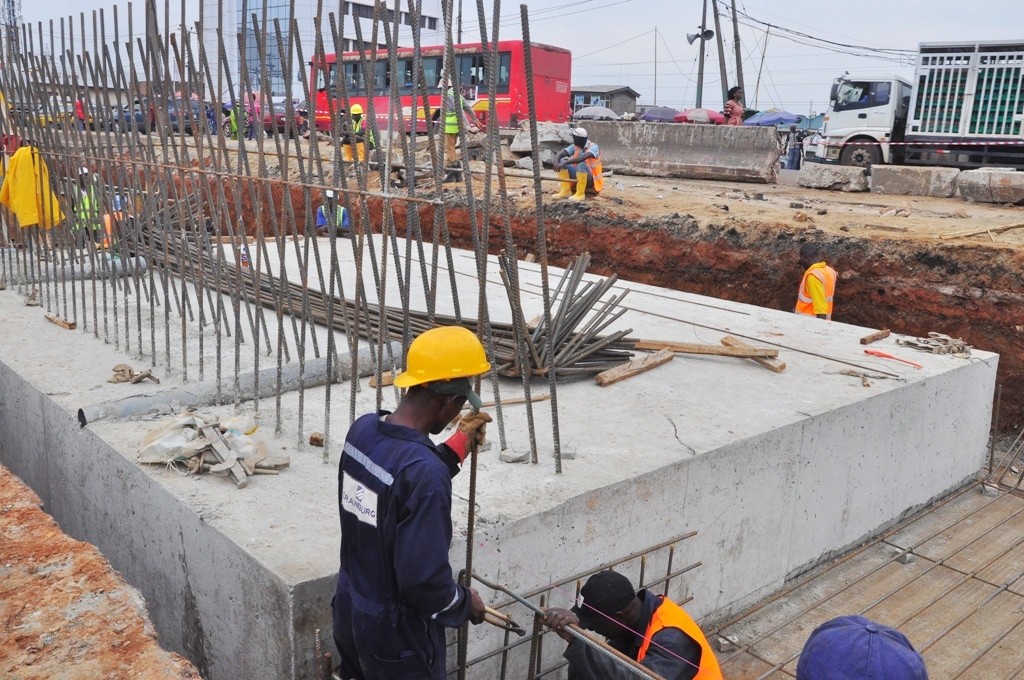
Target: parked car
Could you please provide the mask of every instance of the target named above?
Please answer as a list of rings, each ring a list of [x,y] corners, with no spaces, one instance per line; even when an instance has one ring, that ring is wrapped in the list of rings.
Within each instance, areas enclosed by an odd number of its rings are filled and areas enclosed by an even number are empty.
[[[142,134],[147,134],[154,128],[155,113],[153,105],[149,103],[148,99],[144,98],[121,108],[115,116],[114,121],[115,129],[120,132],[127,132],[136,131]]]
[[[293,106],[294,117],[289,124],[287,113],[287,102],[279,102],[273,104],[272,109],[264,113],[263,126],[266,133],[271,135],[275,130],[278,134],[287,135],[296,138],[308,132],[308,117],[306,111]]]
[[[213,115],[212,106],[196,100],[191,100],[190,105],[185,104],[183,99],[174,99],[169,101],[166,107],[169,121],[173,132],[183,132],[187,134],[192,134],[201,130],[204,125],[211,133],[215,133],[217,129],[216,116]]]

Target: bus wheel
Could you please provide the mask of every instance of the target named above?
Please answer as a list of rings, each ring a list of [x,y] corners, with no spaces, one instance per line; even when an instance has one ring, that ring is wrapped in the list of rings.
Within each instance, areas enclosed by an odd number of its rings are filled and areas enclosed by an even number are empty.
[[[867,168],[875,164],[880,164],[882,160],[882,156],[881,149],[875,144],[859,144],[857,145],[848,145],[841,151],[840,162],[843,165],[854,166]]]

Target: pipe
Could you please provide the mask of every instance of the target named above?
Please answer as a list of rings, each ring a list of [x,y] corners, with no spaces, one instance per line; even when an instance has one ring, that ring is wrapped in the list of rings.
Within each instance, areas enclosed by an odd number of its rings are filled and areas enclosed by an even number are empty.
[[[162,408],[178,402],[180,408],[211,406],[218,403],[218,381],[207,381],[188,387],[173,388],[148,395],[137,395],[78,409],[78,420],[82,429],[88,424],[101,419],[117,419],[158,412]],[[300,377],[300,364],[295,362],[282,367],[280,392],[294,391],[301,386],[306,389],[327,384],[328,357],[321,357],[305,362],[304,375]],[[270,397],[277,394],[277,367],[261,370],[258,376],[254,371],[238,376],[239,400],[245,401]],[[370,375],[375,371],[370,348],[358,352],[355,364],[356,373],[360,378]],[[338,354],[337,364],[331,372],[338,382],[350,379],[352,362],[350,353]],[[391,341],[391,349],[395,356],[402,356],[401,342]],[[256,394],[256,384],[260,390]]]

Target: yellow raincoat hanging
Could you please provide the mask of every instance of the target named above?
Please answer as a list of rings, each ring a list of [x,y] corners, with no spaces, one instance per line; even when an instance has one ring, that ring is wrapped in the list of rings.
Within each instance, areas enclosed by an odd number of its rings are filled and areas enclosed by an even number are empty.
[[[45,230],[49,230],[65,218],[51,184],[47,165],[35,147],[23,146],[16,151],[9,161],[7,171],[0,189],[0,204],[6,206],[17,216],[19,224],[22,228],[38,226]]]

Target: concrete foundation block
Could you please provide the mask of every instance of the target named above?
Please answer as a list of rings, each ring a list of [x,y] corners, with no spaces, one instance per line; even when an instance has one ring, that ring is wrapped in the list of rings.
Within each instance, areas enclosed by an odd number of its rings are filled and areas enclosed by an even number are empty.
[[[813,163],[803,166],[798,177],[798,184],[803,187],[841,191],[848,192],[860,192],[869,190],[866,171],[864,168]]]
[[[754,126],[743,127],[694,124],[592,121],[585,123],[589,138],[599,145],[603,167],[622,174],[697,179],[774,183],[777,178],[779,143],[774,129]]]
[[[941,197],[948,198],[956,195],[957,187],[956,181],[960,171],[955,168],[921,167],[874,165],[872,169],[872,192],[881,194]]]
[[[1001,169],[980,169],[961,172],[957,179],[957,184],[961,197],[964,201],[973,202],[1024,205],[1024,173]]]

